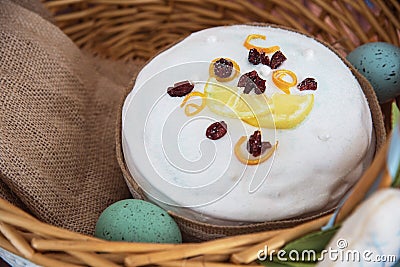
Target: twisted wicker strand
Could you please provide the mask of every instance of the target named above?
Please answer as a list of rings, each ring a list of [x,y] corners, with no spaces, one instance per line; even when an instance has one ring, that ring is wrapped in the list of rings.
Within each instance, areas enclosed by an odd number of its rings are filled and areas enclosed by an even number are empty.
[[[262,22],[286,25],[301,31],[310,33],[321,38],[347,53],[359,45],[371,41],[384,41],[399,45],[399,24],[398,16],[400,5],[394,0],[388,2],[381,0],[373,1],[375,8],[373,12],[362,0],[336,0],[328,3],[322,0],[315,0],[301,1],[296,0],[284,1],[277,0],[259,1],[244,1],[234,0],[230,1],[212,0],[199,1],[195,0],[158,0],[123,1],[105,0],[91,0],[89,5],[87,1],[71,0],[45,2],[47,6],[55,15],[57,23],[80,47],[84,47],[100,55],[115,58],[123,58],[127,60],[138,58],[147,59],[164,47],[176,41],[176,35],[185,36],[189,33],[209,27],[258,21]],[[368,25],[361,25],[356,16],[361,17]],[[160,35],[167,37],[154,42],[150,41]]]

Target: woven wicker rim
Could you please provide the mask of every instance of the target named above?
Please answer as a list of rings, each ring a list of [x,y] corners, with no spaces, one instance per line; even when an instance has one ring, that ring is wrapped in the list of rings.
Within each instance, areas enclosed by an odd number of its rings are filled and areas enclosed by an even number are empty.
[[[65,0],[63,1],[45,1],[49,10],[56,14],[55,19],[58,25],[79,45],[100,55],[128,60],[134,58],[148,59],[158,50],[191,32],[214,26],[263,22],[288,26],[302,32],[311,34],[325,40],[333,45],[338,49],[347,53],[359,45],[371,41],[382,41],[391,43],[398,46],[400,42],[400,23],[398,19],[400,12],[400,5],[397,0],[373,0],[367,1],[373,4],[374,9],[363,0],[336,0],[332,1],[314,0],[301,1],[297,0],[255,0],[251,1],[235,0],[226,1],[222,0],[206,0],[202,1],[184,0],[166,0],[162,1],[148,0],[133,1],[107,0],[91,0],[89,4],[84,1]]]

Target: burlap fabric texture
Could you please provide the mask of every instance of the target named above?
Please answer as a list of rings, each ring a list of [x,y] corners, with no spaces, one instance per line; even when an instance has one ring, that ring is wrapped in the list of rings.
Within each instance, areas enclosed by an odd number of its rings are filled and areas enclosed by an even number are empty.
[[[16,1],[0,0],[0,11],[0,196],[26,210],[45,222],[82,233],[92,234],[98,216],[109,205],[118,200],[131,197],[117,162],[115,154],[115,124],[119,105],[122,100],[126,86],[136,72],[137,64],[132,64],[128,67],[121,63],[96,59],[83,53],[62,31],[53,24],[51,18],[39,1],[21,0]]]

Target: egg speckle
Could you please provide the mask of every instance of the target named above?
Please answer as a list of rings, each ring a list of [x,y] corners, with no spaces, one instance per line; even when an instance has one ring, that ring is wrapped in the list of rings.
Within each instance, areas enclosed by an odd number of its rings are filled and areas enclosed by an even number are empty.
[[[363,75],[364,75],[371,84],[374,89],[380,103],[385,103],[400,95],[400,48],[388,43],[380,42],[374,42],[365,44],[357,48],[348,55],[347,58],[354,67]]]
[[[96,223],[95,236],[99,238],[114,241],[142,242],[157,243],[182,243],[182,238],[181,233],[176,223],[168,213],[159,207],[146,201],[131,199],[127,199],[116,202],[104,210]]]

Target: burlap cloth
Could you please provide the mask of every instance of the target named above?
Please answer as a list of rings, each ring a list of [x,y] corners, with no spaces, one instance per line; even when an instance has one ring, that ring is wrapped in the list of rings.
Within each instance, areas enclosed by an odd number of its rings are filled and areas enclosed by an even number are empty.
[[[51,16],[39,1],[21,0],[16,1],[0,0],[0,197],[1,197],[26,210],[45,222],[82,233],[92,234],[98,216],[109,205],[118,200],[131,197],[117,162],[115,154],[115,124],[119,105],[123,99],[125,89],[140,65],[136,63],[129,66],[118,62],[96,59],[84,53],[58,28],[54,25]]]

